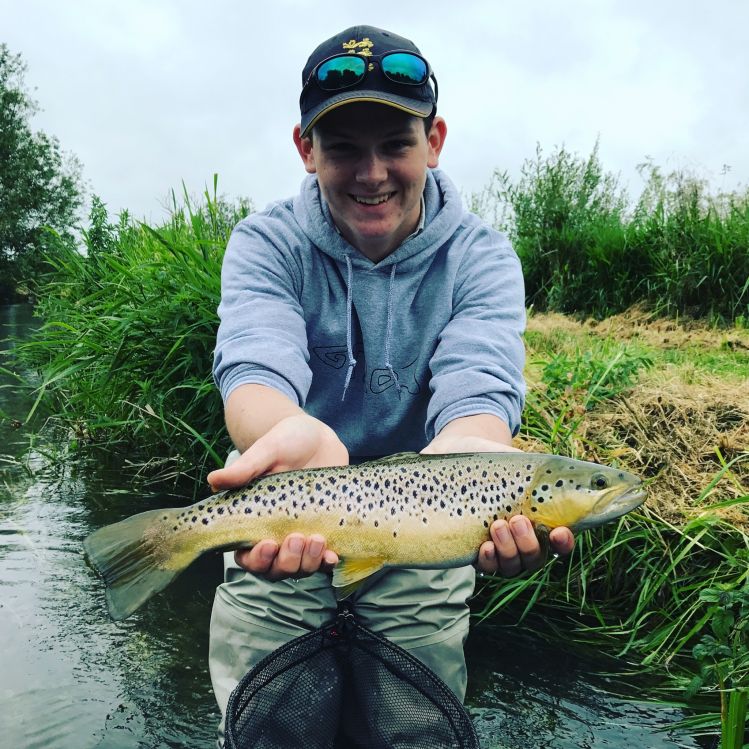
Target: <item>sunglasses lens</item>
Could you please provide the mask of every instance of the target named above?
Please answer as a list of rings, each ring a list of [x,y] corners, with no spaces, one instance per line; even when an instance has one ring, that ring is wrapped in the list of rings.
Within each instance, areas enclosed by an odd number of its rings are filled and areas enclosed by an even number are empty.
[[[363,78],[366,70],[366,63],[363,58],[355,55],[344,55],[326,61],[318,67],[316,74],[318,84],[323,90],[333,91],[349,87],[355,84]]]
[[[420,85],[426,82],[428,78],[428,69],[424,60],[410,53],[395,53],[385,56],[382,60],[382,70],[389,79],[395,82],[410,85]]]

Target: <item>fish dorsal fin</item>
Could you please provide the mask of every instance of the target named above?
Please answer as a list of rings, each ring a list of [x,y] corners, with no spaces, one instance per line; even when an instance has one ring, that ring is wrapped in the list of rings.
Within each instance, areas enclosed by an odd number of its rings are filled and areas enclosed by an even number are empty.
[[[385,464],[401,462],[411,462],[417,460],[423,457],[417,452],[402,452],[371,460],[361,464],[362,465],[368,465]]]
[[[365,579],[381,569],[385,564],[385,559],[380,557],[369,557],[365,558],[343,558],[334,569],[332,583],[337,600],[346,598],[363,583]]]

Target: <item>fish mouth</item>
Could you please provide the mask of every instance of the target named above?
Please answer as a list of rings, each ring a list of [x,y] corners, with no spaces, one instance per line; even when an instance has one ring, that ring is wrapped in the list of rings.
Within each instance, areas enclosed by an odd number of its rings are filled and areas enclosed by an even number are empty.
[[[642,504],[647,496],[647,491],[643,485],[639,483],[612,499],[607,496],[602,497],[597,504],[603,507],[607,507],[606,513],[615,516],[615,513],[623,514],[629,512]]]

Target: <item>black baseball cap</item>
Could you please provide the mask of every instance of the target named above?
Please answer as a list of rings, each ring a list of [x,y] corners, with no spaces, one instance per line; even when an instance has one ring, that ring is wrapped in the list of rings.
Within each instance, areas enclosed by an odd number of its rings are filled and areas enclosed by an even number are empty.
[[[390,52],[411,52],[421,56],[420,51],[413,42],[391,32],[376,27],[363,25],[348,28],[320,44],[311,54],[302,73],[303,88],[300,98],[301,120],[301,134],[303,138],[319,119],[328,112],[344,104],[355,102],[378,102],[394,107],[414,116],[425,118],[436,112],[436,93],[430,84],[429,77],[434,78],[430,67],[428,76],[422,85],[407,85],[396,82],[385,76],[379,64],[370,65],[361,81],[350,87],[334,91],[324,90],[311,78],[317,66],[335,55],[354,54],[375,60]]]

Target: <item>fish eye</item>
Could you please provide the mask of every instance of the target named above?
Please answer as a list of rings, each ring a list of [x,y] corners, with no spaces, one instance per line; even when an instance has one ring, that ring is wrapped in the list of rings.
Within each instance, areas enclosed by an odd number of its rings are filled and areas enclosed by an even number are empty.
[[[608,481],[604,475],[600,474],[595,474],[591,480],[591,488],[599,490],[605,489],[609,486]]]

